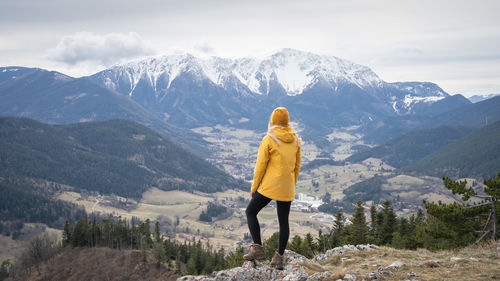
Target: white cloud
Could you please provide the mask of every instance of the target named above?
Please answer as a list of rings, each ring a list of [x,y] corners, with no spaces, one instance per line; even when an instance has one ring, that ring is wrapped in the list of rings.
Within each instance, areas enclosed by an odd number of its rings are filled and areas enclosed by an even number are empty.
[[[200,43],[199,43],[194,46],[194,48],[195,50],[207,55],[210,55],[214,53],[214,49],[211,45],[211,44],[205,41]]]
[[[69,65],[74,65],[82,63],[94,63],[100,65],[108,66],[119,62],[126,59],[130,59],[147,55],[151,55],[155,53],[155,49],[150,43],[146,42],[136,32],[130,32],[126,34],[122,33],[111,33],[100,35],[89,32],[78,32],[72,35],[64,36],[59,42],[55,48],[48,50],[47,57],[52,60],[65,63]]]

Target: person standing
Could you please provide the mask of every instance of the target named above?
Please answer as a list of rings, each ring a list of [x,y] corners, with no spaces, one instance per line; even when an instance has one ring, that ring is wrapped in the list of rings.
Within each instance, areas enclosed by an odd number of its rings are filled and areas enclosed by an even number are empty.
[[[253,181],[251,188],[251,200],[246,209],[246,213],[248,225],[253,242],[249,247],[249,251],[244,257],[245,260],[255,260],[265,259],[265,254],[261,239],[260,226],[256,215],[272,200],[276,200],[277,204],[277,213],[279,224],[279,238],[278,249],[272,258],[271,265],[279,269],[283,269],[285,261],[284,253],[289,237],[289,215],[291,203],[295,197],[295,188],[299,173],[301,161],[301,140],[289,124],[289,114],[286,108],[282,107],[277,107],[272,113],[269,122],[267,134],[262,140],[258,152]]]

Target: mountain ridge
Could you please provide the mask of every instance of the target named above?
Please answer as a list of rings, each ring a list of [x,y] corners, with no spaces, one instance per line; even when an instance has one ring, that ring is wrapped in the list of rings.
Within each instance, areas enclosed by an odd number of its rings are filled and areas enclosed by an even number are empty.
[[[251,129],[262,128],[267,125],[268,116],[262,116],[262,112],[271,112],[275,106],[286,106],[294,115],[294,120],[305,125],[311,130],[324,133],[331,127],[359,125],[382,118],[412,115],[425,110],[438,102],[446,105],[450,96],[436,84],[429,82],[399,82],[389,83],[384,81],[368,67],[332,56],[326,56],[290,49],[285,49],[260,59],[246,57],[237,59],[232,59],[213,57],[206,59],[198,58],[189,54],[181,54],[149,58],[118,65],[89,76],[92,81],[128,96],[161,118],[178,126],[190,128],[220,124]],[[324,120],[326,124],[318,124],[316,120]],[[435,114],[447,109],[444,105]],[[471,103],[467,100],[461,103]]]
[[[99,85],[86,78],[74,78],[58,72],[35,68],[7,67],[0,67],[0,73],[8,73],[1,82],[2,76],[0,75],[0,116],[15,116],[32,118],[42,122],[57,124],[64,124],[91,121],[102,121],[115,118],[129,119],[147,126],[172,139],[186,148],[200,155],[205,155],[203,147],[204,140],[192,131],[177,127],[162,120],[127,97]],[[22,73],[13,78],[11,73]]]
[[[31,119],[12,117],[0,117],[0,124],[0,175],[9,178],[28,178],[41,179],[71,186],[78,190],[82,189],[98,191],[103,194],[113,194],[133,198],[141,198],[143,192],[152,187],[168,190],[201,190],[207,192],[212,192],[236,188],[244,188],[244,184],[211,165],[203,159],[183,149],[178,145],[146,127],[128,120],[118,119],[100,122],[89,122],[64,125],[47,125]]]

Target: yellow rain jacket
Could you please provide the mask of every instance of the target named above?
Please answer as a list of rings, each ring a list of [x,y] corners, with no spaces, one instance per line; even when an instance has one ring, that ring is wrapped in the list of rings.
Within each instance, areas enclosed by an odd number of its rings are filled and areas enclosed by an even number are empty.
[[[288,127],[278,126],[271,130],[263,139],[259,147],[257,160],[254,173],[253,183],[251,188],[251,192],[257,191],[264,196],[274,200],[283,201],[290,201],[294,200],[295,194],[295,188],[299,173],[301,160],[300,141],[292,128]],[[286,115],[288,119],[288,111]]]

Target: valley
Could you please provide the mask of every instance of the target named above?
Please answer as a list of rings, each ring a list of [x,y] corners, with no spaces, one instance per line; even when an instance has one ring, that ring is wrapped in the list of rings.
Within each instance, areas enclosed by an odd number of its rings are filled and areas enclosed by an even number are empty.
[[[387,199],[392,200],[398,215],[412,214],[422,207],[422,200],[450,202],[454,200],[454,196],[442,187],[441,179],[432,177],[419,177],[394,174],[395,168],[376,158],[368,158],[359,163],[340,162],[354,153],[357,146],[370,146],[362,141],[361,135],[353,133],[353,127],[336,129],[326,137],[331,143],[322,151],[311,142],[305,141],[303,145],[302,169],[296,189],[296,199],[293,203],[290,218],[293,235],[305,235],[309,233],[316,237],[318,230],[329,231],[332,226],[334,216],[316,211],[318,206],[323,203],[320,198],[327,192],[331,194],[331,200],[343,201],[346,196],[345,191],[354,185],[359,184],[374,177],[387,177],[387,181],[382,184],[381,192]],[[113,195],[100,195],[96,193],[79,193],[71,191],[62,191],[56,198],[84,206],[87,212],[92,213],[110,214],[130,219],[134,217],[144,220],[148,219],[153,223],[159,221],[163,233],[170,237],[183,241],[190,241],[194,238],[210,241],[212,245],[232,250],[238,245],[247,243],[248,228],[244,211],[249,200],[249,192],[244,190],[229,190],[213,193],[205,193],[200,191],[164,190],[153,187],[142,194],[141,199],[137,200]],[[211,156],[208,161],[233,176],[251,182],[259,143],[265,133],[219,125],[214,127],[200,127],[192,130],[201,135],[208,143]],[[275,204],[272,203],[259,214],[264,239],[278,231]],[[228,214],[223,214],[211,223],[201,222],[199,218],[202,211],[205,211],[209,202],[214,202],[228,208]],[[310,165],[319,159],[336,159],[335,165],[328,164]],[[374,200],[366,200],[367,208],[374,204]],[[376,198],[377,194],[371,194],[367,189],[368,197]]]

